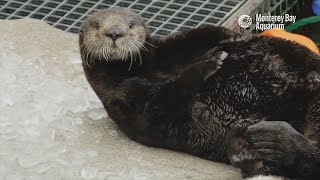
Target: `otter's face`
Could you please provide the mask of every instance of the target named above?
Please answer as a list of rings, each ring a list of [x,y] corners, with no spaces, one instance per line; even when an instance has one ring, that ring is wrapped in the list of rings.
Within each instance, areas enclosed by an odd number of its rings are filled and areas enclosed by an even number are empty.
[[[140,51],[145,49],[144,45],[146,37],[148,33],[146,26],[143,21],[141,17],[135,13],[127,9],[118,7],[100,11],[96,13],[90,17],[84,22],[80,31],[80,39],[79,37],[81,53],[84,64],[90,67],[96,60],[103,61],[124,61],[128,60],[132,63],[137,57],[141,59]]]

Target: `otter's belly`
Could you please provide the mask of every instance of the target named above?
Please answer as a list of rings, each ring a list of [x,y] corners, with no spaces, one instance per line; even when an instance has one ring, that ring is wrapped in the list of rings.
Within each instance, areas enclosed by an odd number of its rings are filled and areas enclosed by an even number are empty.
[[[188,146],[192,152],[191,153],[206,159],[224,162],[228,162],[228,159],[225,144],[225,138],[230,129],[235,126],[246,126],[254,124],[258,122],[264,118],[256,116],[258,115],[252,116],[246,115],[246,112],[241,112],[230,106],[226,104],[207,104],[207,102],[199,101],[195,101],[192,106],[191,111],[191,120],[187,124],[190,129],[188,132],[188,138],[187,142]]]
[[[190,109],[190,119],[187,123],[187,144],[190,149],[186,149],[191,153],[204,158],[216,161],[228,162],[225,144],[225,137],[231,128],[235,126],[248,126],[256,123],[262,120],[266,120],[267,116],[262,108],[264,106],[270,102],[274,97],[263,89],[255,86],[251,81],[247,74],[243,73],[236,74],[227,76],[225,76],[223,82],[220,77],[210,79],[210,82],[194,94],[189,107]]]

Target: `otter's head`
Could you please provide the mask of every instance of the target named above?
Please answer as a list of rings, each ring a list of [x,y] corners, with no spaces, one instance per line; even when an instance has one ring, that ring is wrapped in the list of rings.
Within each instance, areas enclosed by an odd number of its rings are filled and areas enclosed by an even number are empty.
[[[83,22],[80,32],[79,40],[82,59],[85,66],[91,67],[97,61],[124,61],[128,60],[132,63],[138,56],[142,62],[140,51],[145,49],[144,45],[146,38],[149,34],[145,24],[140,16],[126,8],[115,7],[110,9],[102,10],[97,12]]]

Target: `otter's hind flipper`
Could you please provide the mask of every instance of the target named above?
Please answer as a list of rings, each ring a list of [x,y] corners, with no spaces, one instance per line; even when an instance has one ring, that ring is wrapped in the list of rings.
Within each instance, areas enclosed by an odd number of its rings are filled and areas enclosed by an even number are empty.
[[[261,170],[263,165],[260,160],[257,159],[257,153],[250,143],[245,139],[244,135],[246,128],[240,127],[235,127],[229,131],[226,137],[226,143],[229,159],[232,164],[242,170],[242,174],[244,178],[249,177],[251,177],[255,175],[264,174],[259,170]]]
[[[301,134],[296,131],[291,125],[283,121],[263,121],[241,130],[241,134],[235,134],[233,129],[230,134],[229,132],[228,142],[233,142],[227,144],[229,153],[230,161],[236,166],[242,169],[244,173],[244,175],[249,177],[261,174],[266,175],[277,175],[292,178],[318,179],[319,163],[319,151],[313,143]],[[242,156],[243,152],[248,154],[244,157]],[[234,151],[240,148],[240,151]],[[243,147],[239,146],[240,143]],[[236,159],[233,157],[239,157]]]

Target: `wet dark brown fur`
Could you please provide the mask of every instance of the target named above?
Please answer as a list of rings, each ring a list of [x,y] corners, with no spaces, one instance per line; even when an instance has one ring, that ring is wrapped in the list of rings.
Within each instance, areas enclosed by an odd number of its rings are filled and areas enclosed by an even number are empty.
[[[320,152],[319,147],[320,123],[319,119],[320,111],[320,58],[305,47],[285,40],[269,37],[251,36],[245,37],[221,27],[206,26],[162,38],[156,38],[146,33],[144,45],[147,51],[141,50],[142,65],[137,61],[133,62],[132,66],[128,72],[129,60],[125,62],[117,59],[109,60],[94,57],[94,65],[90,68],[83,63],[85,74],[91,86],[101,100],[110,117],[116,122],[120,129],[132,139],[148,146],[166,148],[186,152],[206,159],[233,164],[242,169],[245,177],[261,174],[270,174],[293,178],[310,179],[315,179],[319,177],[320,169]],[[83,40],[86,35],[83,31],[80,35],[80,46],[83,60],[86,48],[83,44]],[[219,58],[222,51],[228,52],[228,56],[222,63]],[[137,25],[146,27],[143,23]]]

